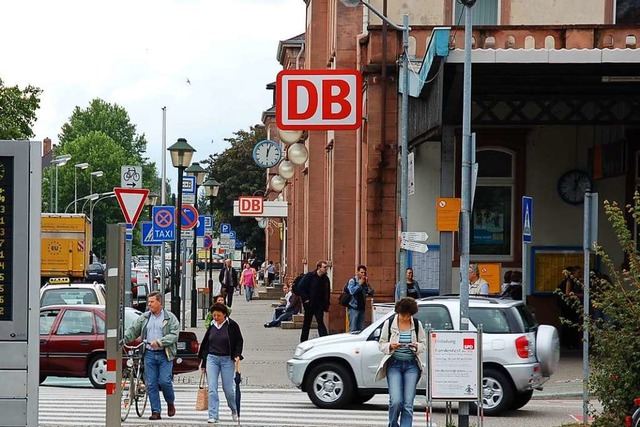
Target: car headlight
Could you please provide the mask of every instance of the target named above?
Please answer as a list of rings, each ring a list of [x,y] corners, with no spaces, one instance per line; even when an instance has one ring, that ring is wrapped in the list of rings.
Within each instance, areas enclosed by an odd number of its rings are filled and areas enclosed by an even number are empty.
[[[299,344],[296,349],[294,354],[294,358],[299,358],[305,353],[314,347],[314,344],[308,342],[304,342],[300,344]]]

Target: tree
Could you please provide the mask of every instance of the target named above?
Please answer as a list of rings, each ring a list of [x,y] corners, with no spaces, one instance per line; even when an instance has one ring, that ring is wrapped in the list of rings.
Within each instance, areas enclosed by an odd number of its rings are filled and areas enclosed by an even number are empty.
[[[221,153],[210,155],[208,159],[202,162],[206,167],[208,174],[220,183],[219,192],[213,203],[216,223],[230,223],[236,232],[237,239],[245,242],[246,247],[256,249],[257,257],[264,258],[265,239],[263,230],[258,227],[254,217],[233,217],[233,203],[240,196],[253,194],[264,189],[266,181],[265,170],[259,167],[253,162],[252,155],[253,147],[257,142],[266,138],[266,129],[259,127],[250,127],[249,131],[241,130],[234,133],[234,137],[223,139],[232,145]]]
[[[0,80],[0,139],[10,140],[11,139],[30,138],[34,136],[32,128],[36,119],[36,112],[40,104],[40,96],[43,91],[39,88],[29,85],[22,89],[17,86],[5,87],[1,78]]]

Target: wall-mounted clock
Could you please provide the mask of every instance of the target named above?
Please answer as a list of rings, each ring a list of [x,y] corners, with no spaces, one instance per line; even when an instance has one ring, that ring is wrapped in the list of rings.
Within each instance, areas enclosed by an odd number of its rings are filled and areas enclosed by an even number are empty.
[[[557,185],[558,193],[561,199],[567,203],[575,205],[583,203],[585,198],[585,191],[592,189],[592,183],[588,172],[576,169],[565,172],[559,179]]]
[[[262,140],[255,145],[253,151],[253,158],[255,163],[262,168],[271,168],[277,165],[282,158],[282,151],[279,143],[271,140]]]

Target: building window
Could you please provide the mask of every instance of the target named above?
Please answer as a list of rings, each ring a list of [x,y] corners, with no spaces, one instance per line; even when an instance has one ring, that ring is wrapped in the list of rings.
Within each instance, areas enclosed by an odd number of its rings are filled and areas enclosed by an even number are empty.
[[[473,25],[498,25],[498,0],[484,0],[476,3],[472,9],[472,15]],[[464,24],[464,18],[461,18],[464,12],[464,6],[458,1],[454,0],[454,25],[458,25],[458,21]]]
[[[476,159],[478,164],[478,175],[471,218],[470,253],[478,260],[506,261],[513,259],[513,222],[515,181],[514,170],[514,155],[506,151],[491,149],[478,151]]]
[[[616,0],[616,24],[640,24],[640,0]]]

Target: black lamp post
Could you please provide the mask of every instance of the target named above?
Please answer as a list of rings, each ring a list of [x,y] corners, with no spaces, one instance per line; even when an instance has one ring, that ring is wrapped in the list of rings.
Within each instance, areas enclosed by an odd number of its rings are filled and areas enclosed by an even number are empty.
[[[190,318],[191,320],[190,327],[197,327],[197,289],[196,285],[197,243],[197,237],[194,229],[192,262],[192,275],[191,298],[191,314]],[[194,206],[198,210],[197,202],[198,192],[198,187],[202,185],[203,183],[206,170],[200,166],[199,162],[193,162],[191,166],[186,169],[187,174],[194,176],[196,182]]]
[[[168,148],[170,152],[172,164],[178,171],[178,185],[177,192],[178,196],[176,212],[176,251],[179,256],[181,249],[181,235],[182,197],[183,175],[185,169],[190,165],[193,154],[196,150],[188,144],[186,139],[180,137],[175,144]],[[175,268],[176,273],[173,276],[171,282],[171,291],[172,295],[171,304],[171,312],[180,320],[181,315],[180,313],[181,299],[179,294],[181,285],[180,280],[181,274],[179,268]],[[177,264],[181,263],[178,256]]]
[[[213,218],[214,211],[213,210],[213,199],[217,197],[220,185],[216,180],[210,177],[203,184],[205,190],[205,194],[209,199],[210,214]],[[213,243],[209,249],[209,265],[208,263],[209,275],[208,285],[209,291],[209,304],[211,304],[213,296],[212,294],[213,290],[213,269],[212,265],[213,261],[212,257],[213,251]],[[212,220],[212,227],[215,222]]]
[[[149,279],[151,283],[151,288],[154,290],[160,290],[155,287],[154,276],[154,260],[152,250],[152,246],[149,246],[148,250],[149,262]],[[156,204],[158,199],[158,195],[154,193],[150,193],[145,201],[145,206],[147,206],[149,211],[149,221],[151,222],[153,221],[152,214],[152,209]],[[143,240],[144,238],[147,236],[143,236]]]

